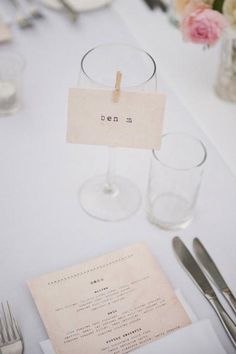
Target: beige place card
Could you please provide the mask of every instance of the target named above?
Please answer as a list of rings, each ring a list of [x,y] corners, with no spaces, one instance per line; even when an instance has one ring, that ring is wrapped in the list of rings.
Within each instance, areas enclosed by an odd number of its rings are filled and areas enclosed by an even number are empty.
[[[12,38],[12,34],[9,26],[0,18],[0,43],[2,42],[6,42],[11,40]]]
[[[121,91],[115,96],[114,91],[110,90],[84,89],[72,88],[69,92],[68,111],[67,142],[78,144],[94,144],[123,147],[150,149],[157,149],[160,147],[165,103],[165,95],[160,93],[133,92]]]
[[[29,282],[29,287],[54,348],[57,354],[120,354],[127,353],[135,349],[160,338],[191,323],[190,320],[157,262],[147,247],[143,242],[131,246],[64,270],[42,276]]]

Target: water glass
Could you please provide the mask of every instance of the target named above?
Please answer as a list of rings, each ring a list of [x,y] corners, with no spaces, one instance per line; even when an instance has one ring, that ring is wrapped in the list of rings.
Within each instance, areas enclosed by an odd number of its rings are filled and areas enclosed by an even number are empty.
[[[20,55],[13,53],[2,53],[0,56],[0,115],[5,115],[14,113],[20,109],[21,103],[21,93],[22,89],[21,85],[22,77],[21,79],[23,68],[24,70],[25,63],[23,59]]]
[[[190,135],[182,133],[170,133],[163,135],[160,151],[153,150],[152,154],[147,194],[147,214],[149,221],[164,229],[171,230],[183,229],[188,226],[192,219],[202,177],[205,162],[207,155],[206,148],[200,140]]]

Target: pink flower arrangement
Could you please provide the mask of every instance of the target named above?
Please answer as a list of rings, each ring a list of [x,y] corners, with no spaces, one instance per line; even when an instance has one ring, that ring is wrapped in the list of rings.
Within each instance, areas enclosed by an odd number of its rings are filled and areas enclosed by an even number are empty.
[[[227,26],[227,21],[225,17],[219,10],[215,9],[213,5],[209,5],[209,0],[207,4],[200,0],[189,0],[183,10],[183,15],[180,27],[184,40],[189,42],[211,46],[215,44],[219,39],[223,31]]]

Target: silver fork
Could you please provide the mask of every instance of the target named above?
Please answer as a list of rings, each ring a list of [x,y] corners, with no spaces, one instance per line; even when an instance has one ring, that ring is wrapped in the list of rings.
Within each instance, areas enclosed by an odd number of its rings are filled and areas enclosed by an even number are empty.
[[[21,332],[17,323],[13,315],[10,307],[8,302],[7,302],[5,307],[2,303],[1,306],[3,315],[2,320],[0,316],[0,353],[3,354],[23,354],[24,350],[24,346],[23,339]]]

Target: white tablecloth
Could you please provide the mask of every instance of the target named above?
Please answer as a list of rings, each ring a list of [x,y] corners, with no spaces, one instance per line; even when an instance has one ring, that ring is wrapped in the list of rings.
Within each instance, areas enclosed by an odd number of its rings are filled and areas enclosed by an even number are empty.
[[[24,76],[24,108],[16,115],[0,119],[0,154],[1,158],[0,189],[0,297],[3,302],[7,298],[14,308],[25,339],[25,354],[41,354],[38,342],[48,337],[26,285],[26,280],[44,273],[60,269],[125,246],[139,240],[145,240],[149,244],[175,288],[181,288],[184,295],[199,318],[209,318],[227,353],[234,353],[233,348],[213,311],[192,282],[179,266],[171,249],[171,239],[176,233],[163,231],[147,222],[143,205],[136,215],[127,220],[116,223],[105,223],[91,218],[81,210],[77,197],[78,188],[84,180],[94,175],[104,172],[106,165],[106,148],[100,147],[67,145],[65,141],[67,98],[68,88],[75,85],[77,81],[80,60],[84,52],[95,45],[106,42],[126,42],[135,44],[135,40],[123,21],[117,13],[117,8],[106,8],[99,11],[82,14],[77,25],[73,26],[60,15],[48,12],[45,22],[39,23],[34,30],[25,32],[15,29],[15,42],[7,47],[2,47],[1,52],[10,49],[19,51],[26,58],[27,66]],[[202,138],[208,148],[208,160],[195,219],[185,231],[178,233],[191,248],[191,239],[197,235],[210,251],[222,271],[232,290],[236,291],[236,280],[235,276],[236,184],[235,179],[204,134],[195,124],[192,116],[180,103],[177,96],[159,79],[159,87],[168,93],[168,97],[165,130],[178,130],[190,132]],[[145,195],[150,155],[150,151],[119,149],[117,171],[134,180]]]

